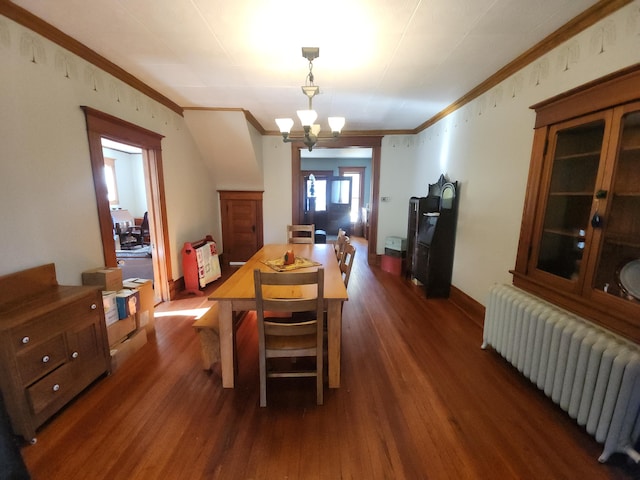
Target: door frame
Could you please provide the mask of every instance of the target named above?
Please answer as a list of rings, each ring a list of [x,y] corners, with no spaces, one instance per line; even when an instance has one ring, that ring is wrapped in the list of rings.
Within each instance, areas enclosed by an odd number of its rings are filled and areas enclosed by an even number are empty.
[[[371,195],[370,227],[368,243],[368,264],[377,264],[377,235],[380,174],[381,146],[382,136],[341,136],[321,146],[325,148],[367,147],[372,149],[371,176],[371,183],[370,187]],[[301,141],[291,143],[292,215],[292,224],[299,224],[302,220],[300,213],[300,207],[304,200],[304,196],[299,179],[301,168],[300,148],[307,148]]]
[[[90,157],[103,250],[105,267],[117,267],[113,227],[106,183],[103,170],[104,162],[102,138],[107,138],[114,141],[139,147],[143,152],[143,161],[148,202],[151,241],[153,250],[154,284],[155,294],[163,301],[171,300],[174,282],[172,278],[164,186],[164,178],[162,165],[161,142],[163,136],[105,113],[86,106],[80,106],[85,114],[89,145]]]

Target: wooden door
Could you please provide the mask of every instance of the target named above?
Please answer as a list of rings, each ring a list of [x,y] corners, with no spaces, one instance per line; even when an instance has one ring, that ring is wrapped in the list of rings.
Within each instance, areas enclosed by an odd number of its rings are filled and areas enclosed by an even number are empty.
[[[225,265],[235,264],[245,262],[263,246],[263,230],[262,197],[263,191],[219,191],[222,224],[223,250],[222,258]]]

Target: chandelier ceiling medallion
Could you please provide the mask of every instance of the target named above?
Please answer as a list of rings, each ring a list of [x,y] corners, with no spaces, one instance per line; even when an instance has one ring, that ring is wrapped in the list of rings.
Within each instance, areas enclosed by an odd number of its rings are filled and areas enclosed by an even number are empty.
[[[284,142],[289,142],[302,141],[307,147],[310,152],[319,139],[318,135],[321,129],[321,125],[313,123],[317,120],[317,112],[312,108],[312,98],[319,93],[319,86],[314,84],[313,65],[313,60],[319,57],[319,47],[302,47],[302,56],[309,61],[309,71],[305,81],[305,85],[301,87],[304,94],[308,99],[308,109],[304,110],[298,110],[297,114],[304,131],[304,137],[290,137],[290,133],[294,123],[293,119],[289,118],[279,118],[275,120],[278,126]],[[328,122],[332,132],[332,137],[338,137],[345,123],[345,117],[328,117]]]

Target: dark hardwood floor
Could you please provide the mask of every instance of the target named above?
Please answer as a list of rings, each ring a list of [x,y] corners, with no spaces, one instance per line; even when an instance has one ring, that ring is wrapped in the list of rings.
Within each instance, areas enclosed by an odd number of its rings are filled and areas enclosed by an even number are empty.
[[[367,265],[364,241],[355,240],[358,251],[349,286],[350,299],[344,306],[341,389],[325,389],[325,405],[316,407],[313,380],[275,380],[269,383],[267,408],[259,408],[256,321],[251,313],[238,330],[239,370],[236,389],[222,389],[219,373],[202,371],[198,341],[192,328],[193,310],[207,303],[206,297],[189,297],[159,306],[155,337],[116,373],[98,381],[38,432],[38,443],[20,450],[35,480],[112,479],[571,479],[618,479],[638,477],[638,470],[619,455],[603,466],[596,461],[602,446],[494,352],[480,350],[482,327],[445,299],[426,299],[412,283]]]

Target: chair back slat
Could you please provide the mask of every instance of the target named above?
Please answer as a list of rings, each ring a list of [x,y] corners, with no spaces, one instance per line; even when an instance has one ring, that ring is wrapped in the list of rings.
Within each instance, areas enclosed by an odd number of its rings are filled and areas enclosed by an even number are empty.
[[[350,277],[355,255],[356,251],[355,247],[350,243],[346,243],[343,250],[342,254],[339,260],[339,264],[345,287],[348,287]]]
[[[315,244],[315,224],[309,225],[287,225],[287,243],[296,244]]]

